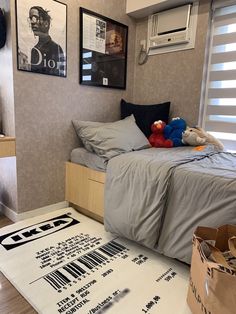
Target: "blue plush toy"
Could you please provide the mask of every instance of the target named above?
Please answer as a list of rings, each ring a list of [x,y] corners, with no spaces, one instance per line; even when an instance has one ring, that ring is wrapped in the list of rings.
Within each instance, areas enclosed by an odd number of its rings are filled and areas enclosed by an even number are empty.
[[[181,118],[177,117],[178,118],[173,118],[171,122],[167,125],[165,126],[164,133],[165,138],[173,141],[173,145],[174,147],[183,146],[182,137],[183,132],[185,131],[187,126],[185,120]]]

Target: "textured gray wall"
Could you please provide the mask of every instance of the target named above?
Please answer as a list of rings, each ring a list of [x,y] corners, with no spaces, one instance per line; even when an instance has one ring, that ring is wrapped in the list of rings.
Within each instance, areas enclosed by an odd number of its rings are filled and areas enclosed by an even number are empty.
[[[170,100],[172,104],[172,116],[181,116],[186,119],[188,123],[196,123],[198,116],[205,43],[209,8],[209,0],[202,0],[199,12],[197,35],[195,49],[154,56],[150,57],[148,63],[143,66],[137,66],[137,56],[140,39],[146,38],[146,22],[140,22],[136,25],[125,13],[125,0],[72,0],[64,1],[68,6],[68,32],[67,45],[68,67],[67,78],[49,76],[18,71],[16,63],[16,45],[14,0],[11,0],[12,38],[12,48],[10,37],[6,47],[0,51],[0,65],[1,69],[0,84],[4,115],[4,127],[7,134],[16,136],[17,169],[15,163],[15,159],[1,160],[0,165],[2,173],[0,179],[1,198],[7,206],[18,212],[22,212],[56,203],[64,200],[64,162],[68,160],[71,149],[79,144],[71,124],[73,118],[102,121],[113,121],[119,118],[119,102],[122,97],[138,103],[155,103]],[[79,5],[129,25],[129,37],[127,91],[83,86],[78,84],[79,72]],[[9,7],[9,1],[5,0],[4,5]],[[16,170],[17,176],[18,192],[16,188]],[[12,59],[11,49],[13,53],[13,68]],[[14,79],[14,94],[13,91],[13,77]]]
[[[119,102],[122,97],[132,98],[134,67],[135,24],[125,13],[125,0],[86,0],[82,1],[70,0],[64,1],[68,6],[68,14],[67,47],[68,67],[67,78],[63,78],[17,71],[16,58],[16,42],[14,42],[14,80],[15,102],[17,171],[18,193],[18,212],[22,212],[56,203],[64,200],[64,179],[65,163],[69,158],[71,149],[79,145],[71,123],[72,118],[99,121],[113,121],[119,118]],[[79,5],[119,21],[129,26],[129,38],[127,90],[121,90],[82,86],[78,84],[79,76]],[[14,26],[13,39],[16,36]]]
[[[13,75],[12,52],[11,20],[10,11],[10,1],[6,0],[2,0],[0,4],[2,9],[4,9],[7,22],[7,39],[6,44],[0,51],[0,98],[2,123],[3,131],[8,135],[14,136],[15,134],[14,94],[13,89]],[[12,209],[17,210],[17,198],[16,175],[16,160],[15,156],[10,158],[0,158],[0,202],[4,203],[8,207]]]
[[[135,102],[148,104],[167,101],[171,101],[171,113],[173,117],[179,116],[185,119],[190,125],[197,124],[198,118],[204,59],[205,47],[209,13],[209,0],[200,0],[197,31],[195,49],[174,52],[150,56],[146,64],[141,66],[137,64],[139,41],[146,38],[147,28],[147,20],[141,21],[137,24],[136,33],[137,34],[136,43],[137,47],[136,54],[134,97]]]

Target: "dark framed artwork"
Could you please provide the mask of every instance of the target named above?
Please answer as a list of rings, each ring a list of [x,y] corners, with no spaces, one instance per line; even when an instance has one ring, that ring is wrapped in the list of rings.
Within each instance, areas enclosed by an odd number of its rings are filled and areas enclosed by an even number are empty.
[[[17,42],[17,62],[18,70],[26,71],[36,73],[66,77],[67,69],[67,5],[58,1],[50,0],[16,0],[16,20]]]
[[[128,26],[125,25],[106,17],[83,8],[80,8],[80,84],[86,85],[99,86],[122,89],[126,89],[127,52],[128,34]]]

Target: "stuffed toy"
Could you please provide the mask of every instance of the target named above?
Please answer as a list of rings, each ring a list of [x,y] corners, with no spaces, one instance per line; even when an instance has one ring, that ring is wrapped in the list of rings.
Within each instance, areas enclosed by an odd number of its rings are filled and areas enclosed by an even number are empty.
[[[220,151],[224,150],[224,146],[223,145],[220,141],[210,134],[199,127],[191,128],[188,127],[184,133],[183,134],[183,142],[188,145],[193,146],[203,145],[212,144],[215,148],[216,149]]]
[[[173,146],[173,142],[169,140],[166,140],[163,134],[163,131],[166,126],[166,123],[160,120],[158,121],[156,121],[152,124],[151,129],[153,133],[150,136],[148,140],[152,146],[158,148],[158,147],[162,147],[169,148]]]
[[[187,126],[185,120],[181,118],[177,117],[178,118],[173,118],[171,122],[167,125],[166,126],[164,130],[164,134],[165,138],[170,140],[174,143],[173,144],[174,147],[183,146],[184,144],[182,141],[182,135],[184,131],[185,131]]]

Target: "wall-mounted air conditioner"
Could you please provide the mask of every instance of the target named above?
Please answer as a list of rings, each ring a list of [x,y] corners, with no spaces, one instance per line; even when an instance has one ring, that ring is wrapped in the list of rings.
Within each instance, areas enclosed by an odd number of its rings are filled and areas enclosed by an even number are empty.
[[[195,47],[194,46],[197,21],[198,5],[198,1],[197,3],[182,5],[182,6],[156,13],[150,16],[148,22],[148,46],[149,50],[153,55],[152,50],[157,51],[154,53],[160,53],[156,50],[166,47],[164,53],[167,50],[173,51],[174,50],[187,49]],[[167,49],[168,46],[176,46],[176,47]],[[180,49],[175,49],[178,45]],[[161,51],[163,52],[163,48]]]

